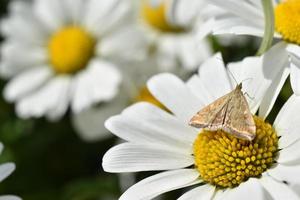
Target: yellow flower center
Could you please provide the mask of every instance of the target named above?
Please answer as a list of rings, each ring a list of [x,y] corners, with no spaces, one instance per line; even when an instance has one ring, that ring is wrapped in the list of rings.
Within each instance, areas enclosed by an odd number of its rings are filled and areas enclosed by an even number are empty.
[[[167,0],[162,0],[156,5],[150,0],[143,0],[141,4],[141,16],[144,21],[152,27],[162,32],[175,32],[173,33],[181,32],[184,30],[183,29],[179,27],[177,27],[169,23],[167,17],[168,2]]]
[[[95,39],[91,35],[81,28],[76,26],[70,26],[64,28],[53,35],[50,39],[48,45],[48,49],[50,62],[52,66],[57,73],[73,73],[84,68],[87,64],[94,53],[95,43]]]
[[[285,0],[287,1],[282,1],[275,9],[274,14],[275,12],[275,25],[276,31],[280,33],[282,35],[283,39],[289,42],[300,44],[300,1],[298,0]]]
[[[147,102],[157,106],[165,110],[167,110],[164,106],[164,105],[159,102],[150,92],[147,87],[143,87],[139,92],[139,93],[135,99],[135,102]]]
[[[256,137],[252,142],[239,139],[221,130],[215,131],[209,131],[203,130],[198,136],[194,143],[194,148],[195,164],[201,176],[204,181],[222,188],[235,187],[246,180],[250,177],[258,177],[265,171],[273,165],[278,151],[278,138],[276,133],[272,126],[258,117],[254,116],[256,127]]]

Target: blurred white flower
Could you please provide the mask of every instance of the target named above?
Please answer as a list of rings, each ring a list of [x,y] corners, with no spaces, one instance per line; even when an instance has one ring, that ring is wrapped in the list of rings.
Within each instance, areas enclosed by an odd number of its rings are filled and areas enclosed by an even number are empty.
[[[216,35],[226,34],[249,35],[263,37],[264,33],[265,20],[261,1],[251,0],[243,0],[239,1],[231,0],[226,1],[218,0],[212,0],[208,2],[218,7],[217,8],[218,12],[213,12],[210,16],[215,18],[215,23],[211,23],[211,28]],[[278,46],[281,46],[282,50],[280,51],[285,51],[289,56],[284,59],[286,60],[281,60],[282,65],[289,65],[291,70],[291,75],[290,77],[292,89],[296,95],[300,95],[300,45],[299,22],[300,16],[299,12],[300,6],[300,2],[295,0],[278,1],[272,0],[274,8],[275,22],[275,31],[274,38],[280,41]],[[270,59],[276,58],[281,55],[275,54]]]
[[[15,164],[13,163],[4,163],[6,164],[1,164],[0,167],[0,182],[1,182],[9,176],[15,169]],[[1,195],[0,198],[0,200],[22,200],[19,197],[11,195]],[[4,144],[0,143],[0,154],[2,153],[3,149],[3,145]]]
[[[145,39],[132,24],[132,5],[128,1],[116,0],[35,0],[30,3],[22,1],[13,1],[10,6],[8,17],[1,22],[1,32],[6,39],[1,48],[1,56],[0,71],[2,76],[10,80],[4,91],[4,96],[7,101],[16,103],[16,113],[23,118],[47,116],[48,119],[59,119],[66,112],[70,105],[73,113],[78,113],[98,103],[109,103],[116,97],[123,77],[119,69],[111,60],[123,60],[140,59],[145,56],[144,45]]]
[[[149,80],[148,87],[151,92],[170,112],[165,111],[148,103],[138,103],[127,108],[119,115],[109,118],[105,125],[110,131],[127,142],[113,147],[104,155],[102,164],[105,171],[116,173],[124,172],[157,171],[164,171],[140,181],[131,187],[121,196],[119,200],[134,200],[151,199],[169,191],[193,185],[198,186],[182,195],[179,200],[204,199],[300,199],[288,184],[300,182],[299,175],[300,169],[298,148],[299,144],[299,123],[298,110],[300,106],[300,99],[293,95],[281,110],[277,117],[273,127],[268,123],[264,121],[271,109],[278,93],[270,93],[269,88],[276,87],[275,91],[281,90],[281,86],[274,80],[281,79],[280,73],[288,73],[287,69],[282,67],[279,63],[270,63],[266,56],[245,58],[242,62],[231,63],[225,68],[221,56],[217,54],[200,66],[198,75],[194,75],[185,83],[172,74],[160,74]],[[259,107],[259,116],[254,116],[257,128],[257,137],[250,143],[236,138],[221,131],[212,132],[199,130],[189,126],[188,123],[192,116],[204,106],[234,89],[237,83],[232,79],[233,75],[239,82],[249,78],[253,79],[243,82],[243,91],[247,92],[249,96],[248,100],[252,113],[255,114]]]
[[[145,85],[147,79],[153,75],[162,71],[166,71],[174,73],[178,75],[182,78],[189,74],[191,70],[195,70],[198,65],[205,59],[210,56],[212,51],[209,44],[208,40],[204,38],[209,32],[202,25],[201,16],[198,11],[201,11],[202,1],[176,1],[160,0],[156,1],[150,0],[127,0],[135,3],[135,9],[136,29],[141,31],[147,39],[147,41],[142,49],[148,49],[148,55],[147,59],[141,59],[134,62],[122,62],[121,65],[127,69],[126,73],[130,75],[130,82],[125,89],[128,96],[127,103],[144,100],[155,104],[159,103],[147,92]],[[106,116],[101,113],[108,108],[100,105],[89,109],[77,115],[73,115],[73,121],[78,132],[85,140],[92,141],[104,138],[108,135],[103,123],[106,117],[119,113],[126,105],[119,100],[117,104],[105,104],[114,108],[113,113],[106,112]],[[124,94],[119,97],[124,97]]]
[[[208,33],[205,27],[202,27],[201,10],[203,2],[202,0],[192,0],[188,1],[182,0],[135,0],[136,3],[135,10],[138,28],[143,31],[149,42],[149,57],[154,57],[156,60],[156,65],[158,65],[160,70],[165,71],[169,71],[184,67],[180,70],[188,71],[195,70],[203,60],[209,57],[212,52],[209,42],[205,37]]]
[[[159,105],[159,102],[154,99],[145,86],[147,80],[152,76],[158,73],[157,65],[153,58],[148,58],[148,59],[139,61],[131,62],[124,62],[120,63],[125,71],[123,71],[123,74],[127,74],[127,79],[123,81],[124,83],[118,95],[115,99],[108,103],[103,103],[92,107],[72,116],[72,121],[76,130],[81,138],[88,142],[92,142],[110,137],[112,136],[107,130],[104,126],[104,122],[111,116],[115,115],[119,113],[126,107],[130,104],[140,101],[145,101]]]

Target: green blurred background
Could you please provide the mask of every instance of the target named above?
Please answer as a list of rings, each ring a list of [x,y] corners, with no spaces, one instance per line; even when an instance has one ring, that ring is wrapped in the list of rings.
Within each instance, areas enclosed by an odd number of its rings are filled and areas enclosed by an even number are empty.
[[[97,200],[116,199],[121,195],[120,187],[117,175],[104,173],[101,167],[101,163],[102,157],[106,150],[115,144],[116,139],[112,138],[100,142],[92,143],[85,143],[79,138],[72,127],[69,118],[68,114],[60,121],[56,123],[51,123],[43,119],[22,120],[17,118],[14,112],[14,107],[4,101],[1,94],[0,101],[0,141],[4,144],[5,148],[0,158],[1,163],[9,161],[15,162],[17,167],[15,172],[0,184],[0,194],[16,194],[26,200]],[[257,47],[257,42],[251,39],[243,45],[239,45],[227,47],[222,47],[215,38],[211,38],[215,50],[221,51],[224,57],[227,62],[241,59],[246,56],[254,55]],[[272,122],[277,113],[283,104],[291,94],[291,90],[287,82],[284,88],[269,119]],[[0,17],[5,17],[8,0],[0,0]],[[174,199],[180,191],[176,191],[166,195],[163,199]],[[0,80],[0,93],[5,85],[5,80]],[[150,173],[138,174],[138,179],[148,176]]]

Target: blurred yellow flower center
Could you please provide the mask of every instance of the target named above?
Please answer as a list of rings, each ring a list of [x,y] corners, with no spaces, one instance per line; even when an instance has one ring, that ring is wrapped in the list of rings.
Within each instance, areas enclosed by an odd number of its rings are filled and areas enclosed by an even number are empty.
[[[84,68],[87,64],[94,53],[95,43],[95,39],[88,33],[80,27],[73,26],[69,26],[62,29],[53,35],[50,39],[48,45],[48,50],[49,54],[50,62],[52,66],[57,73],[73,73]]]
[[[139,93],[135,99],[135,102],[147,102],[157,106],[161,108],[166,110],[166,108],[151,94],[147,87],[143,87],[139,92]]]
[[[144,21],[152,27],[162,32],[179,32],[184,31],[180,28],[172,25],[168,22],[166,11],[167,13],[168,3],[170,3],[166,0],[162,0],[156,5],[150,0],[142,0],[141,7],[141,15]]]
[[[280,33],[282,35],[283,39],[289,42],[300,44],[300,1],[298,0],[285,0],[287,1],[282,1],[275,9],[275,25],[276,31]]]
[[[198,136],[194,143],[194,148],[195,164],[200,174],[202,179],[206,182],[221,188],[234,187],[247,180],[251,177],[258,177],[265,171],[272,166],[275,161],[276,155],[278,151],[278,138],[276,133],[272,126],[261,119],[255,116],[256,132],[256,136],[254,140],[250,142],[245,140],[239,139],[221,130],[215,131],[209,131],[203,130]]]

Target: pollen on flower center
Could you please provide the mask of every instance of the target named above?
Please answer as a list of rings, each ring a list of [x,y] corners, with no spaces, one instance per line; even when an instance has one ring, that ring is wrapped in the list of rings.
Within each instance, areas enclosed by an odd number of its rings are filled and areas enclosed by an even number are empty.
[[[141,5],[141,16],[145,22],[154,28],[162,32],[173,32],[175,33],[183,31],[183,29],[179,27],[176,27],[172,25],[168,22],[166,12],[168,4],[167,0],[163,0],[156,5],[150,0],[142,0]]]
[[[49,60],[52,66],[57,73],[73,73],[84,68],[94,53],[95,43],[95,39],[88,33],[80,27],[73,26],[69,26],[64,28],[53,35],[50,39],[48,44]]]
[[[300,44],[300,1],[298,0],[285,0],[287,1],[282,1],[275,9],[274,14],[275,12],[275,25],[276,31],[280,33],[282,35],[283,39],[289,42]]]
[[[207,131],[205,130],[200,133],[194,143],[194,148],[195,164],[203,180],[211,184],[222,188],[231,187],[235,187],[246,180],[251,177],[258,177],[265,171],[273,165],[278,151],[278,138],[276,133],[272,126],[261,119],[257,117],[254,117],[256,126],[256,136],[254,140],[250,142],[245,140],[239,139],[221,130],[215,131]]]

